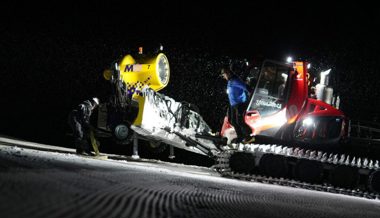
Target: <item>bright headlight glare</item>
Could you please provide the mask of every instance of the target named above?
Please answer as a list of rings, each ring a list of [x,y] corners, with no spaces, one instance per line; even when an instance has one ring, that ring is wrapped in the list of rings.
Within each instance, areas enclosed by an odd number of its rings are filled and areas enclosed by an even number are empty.
[[[314,123],[312,118],[309,117],[303,120],[303,125],[309,126],[313,124]]]

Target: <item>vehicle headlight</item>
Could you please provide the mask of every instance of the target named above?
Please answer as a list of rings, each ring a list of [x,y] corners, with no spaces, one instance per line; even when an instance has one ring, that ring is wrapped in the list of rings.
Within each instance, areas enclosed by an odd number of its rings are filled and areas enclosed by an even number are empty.
[[[302,121],[303,125],[309,126],[313,124],[314,122],[312,118],[309,117],[307,118]]]

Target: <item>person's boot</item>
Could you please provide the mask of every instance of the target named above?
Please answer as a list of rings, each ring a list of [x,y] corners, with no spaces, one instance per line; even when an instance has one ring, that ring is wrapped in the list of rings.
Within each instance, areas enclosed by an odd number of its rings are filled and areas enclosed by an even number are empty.
[[[76,154],[82,155],[84,152],[82,148],[78,147],[76,149]]]
[[[247,138],[246,136],[242,142],[244,144],[249,144],[255,142],[255,137],[253,136],[247,136]]]
[[[237,144],[242,143],[243,139],[239,137],[232,139],[231,144]]]
[[[79,154],[83,154],[84,150],[82,145],[82,141],[78,139],[75,140],[76,153]]]
[[[84,149],[83,148],[85,155],[90,156],[95,156],[92,152],[88,144],[89,143],[86,143],[83,145]]]
[[[90,150],[86,150],[84,151],[85,155],[90,156],[95,156],[95,154],[93,154]]]

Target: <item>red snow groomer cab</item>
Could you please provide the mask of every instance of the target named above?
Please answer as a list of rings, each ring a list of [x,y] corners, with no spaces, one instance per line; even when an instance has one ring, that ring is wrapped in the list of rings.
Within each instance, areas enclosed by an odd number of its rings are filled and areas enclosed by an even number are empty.
[[[341,140],[347,138],[347,120],[343,112],[336,108],[339,104],[339,98],[333,97],[333,88],[327,87],[329,70],[321,73],[320,83],[316,85],[314,94],[310,92],[308,66],[307,62],[282,63],[268,60],[263,62],[258,78],[245,115],[245,122],[249,125],[252,130],[252,135],[268,139],[269,138],[285,142],[313,144],[336,144]],[[229,122],[228,116],[225,116],[221,132],[221,136],[227,137],[229,143],[236,137],[236,132]]]

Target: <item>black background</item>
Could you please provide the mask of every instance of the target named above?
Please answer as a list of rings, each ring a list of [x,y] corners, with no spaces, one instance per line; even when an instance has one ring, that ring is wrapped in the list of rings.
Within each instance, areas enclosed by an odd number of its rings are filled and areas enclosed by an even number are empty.
[[[289,2],[285,3],[273,2],[262,3],[233,1],[228,3],[216,2],[170,2],[166,1],[154,2],[97,2],[78,3],[66,1],[61,3],[16,3],[8,2],[1,5],[0,46],[0,92],[1,98],[0,133],[45,143],[67,145],[65,134],[68,132],[67,115],[71,109],[82,101],[93,96],[105,97],[106,82],[102,79],[102,72],[114,61],[129,53],[136,53],[138,46],[143,46],[146,52],[152,51],[162,44],[171,66],[171,80],[168,86],[163,92],[179,101],[186,101],[197,104],[204,118],[216,132],[220,129],[227,102],[224,91],[226,82],[217,77],[220,65],[227,61],[247,60],[252,61],[262,58],[270,58],[283,61],[289,54],[296,59],[310,61],[312,65],[311,73],[316,75],[322,70],[332,68],[332,84],[341,96],[341,108],[349,117],[357,119],[376,120],[379,115],[380,107],[377,103],[380,99],[378,87],[380,57],[379,52],[379,7],[359,2],[311,2],[307,3]]]

